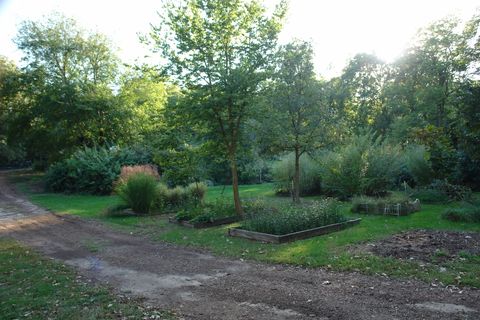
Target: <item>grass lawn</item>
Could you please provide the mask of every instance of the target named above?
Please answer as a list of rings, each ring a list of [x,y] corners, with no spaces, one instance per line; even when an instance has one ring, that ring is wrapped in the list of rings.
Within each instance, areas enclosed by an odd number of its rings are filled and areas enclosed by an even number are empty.
[[[346,215],[363,218],[359,225],[336,233],[280,245],[260,243],[226,236],[227,226],[198,230],[194,230],[166,223],[165,217],[138,217],[118,218],[106,217],[101,214],[105,208],[120,201],[114,196],[104,197],[34,193],[27,187],[31,181],[26,178],[23,182],[17,180],[19,187],[27,192],[33,202],[57,212],[75,214],[85,217],[98,218],[110,223],[128,228],[130,231],[146,234],[153,239],[186,245],[206,248],[217,254],[240,258],[251,259],[268,262],[285,263],[314,267],[325,267],[337,270],[355,270],[370,274],[385,274],[397,277],[416,277],[430,282],[437,281],[447,284],[462,284],[480,288],[480,256],[464,256],[462,260],[423,265],[413,261],[403,261],[395,259],[363,254],[355,254],[348,248],[352,245],[377,240],[402,231],[417,229],[453,230],[480,232],[480,223],[468,223],[450,222],[441,218],[441,213],[446,205],[423,205],[422,211],[404,217],[355,215],[350,213],[348,204],[342,207]],[[271,184],[245,185],[240,188],[241,196],[245,198],[260,197],[275,199]],[[223,187],[211,187],[207,194],[207,201],[211,201],[222,194]],[[226,187],[223,196],[231,198],[231,187]]]
[[[0,319],[7,319],[83,319],[118,319],[122,318],[142,319],[146,317],[150,319],[173,319],[173,316],[157,310],[143,308],[140,303],[124,298],[120,300],[107,289],[99,286],[93,286],[77,276],[71,269],[61,264],[42,257],[10,240],[0,239]]]

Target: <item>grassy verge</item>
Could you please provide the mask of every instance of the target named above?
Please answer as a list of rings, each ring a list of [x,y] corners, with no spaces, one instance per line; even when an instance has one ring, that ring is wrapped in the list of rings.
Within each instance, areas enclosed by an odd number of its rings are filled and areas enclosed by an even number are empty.
[[[0,239],[0,314],[2,319],[81,319],[122,319],[126,318],[141,319],[173,319],[173,316],[160,311],[142,307],[140,303],[124,298],[120,299],[111,293],[108,289],[90,285],[76,275],[71,269],[51,260],[48,260],[10,240]]]
[[[115,197],[73,196],[37,193],[26,190],[32,201],[57,212],[77,214],[81,216],[98,218],[110,223],[128,228],[129,231],[145,234],[155,240],[166,241],[183,245],[206,248],[216,254],[275,263],[285,263],[313,267],[325,267],[337,270],[355,270],[370,274],[385,274],[396,277],[414,277],[430,282],[441,282],[445,284],[454,284],[467,285],[480,288],[480,279],[479,256],[465,256],[458,260],[442,263],[425,265],[414,261],[405,261],[355,253],[348,248],[357,244],[366,243],[387,237],[398,232],[416,229],[453,230],[480,232],[480,223],[451,222],[440,217],[446,205],[422,205],[422,211],[404,217],[355,215],[349,212],[350,205],[345,204],[342,208],[343,212],[350,217],[360,217],[364,220],[358,225],[345,230],[327,235],[280,245],[265,244],[226,236],[228,226],[224,226],[200,230],[194,230],[173,225],[167,223],[165,217],[144,217],[110,218],[102,216],[101,212],[109,205],[119,200]],[[273,201],[283,201],[275,198],[270,184],[264,185],[249,185],[241,187],[241,194],[244,198],[255,197],[264,197]],[[207,201],[211,201],[220,196],[231,197],[231,189],[226,187],[222,196],[222,187],[212,187],[207,194]]]

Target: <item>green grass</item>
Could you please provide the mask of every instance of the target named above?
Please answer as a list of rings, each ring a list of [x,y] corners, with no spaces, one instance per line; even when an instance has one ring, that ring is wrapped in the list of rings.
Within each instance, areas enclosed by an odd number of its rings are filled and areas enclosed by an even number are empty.
[[[106,288],[88,284],[69,268],[57,262],[48,260],[10,240],[0,239],[0,319],[7,319],[91,319],[114,319],[127,318],[140,319],[158,316],[162,319],[173,319],[172,315],[157,310],[147,309],[137,302],[132,300],[120,299],[114,295]]]
[[[273,184],[269,183],[264,184],[240,185],[240,194],[242,198],[247,198],[270,197],[274,197]],[[221,197],[228,199],[233,199],[233,193],[232,186],[212,186],[214,187],[209,187],[205,198],[207,201],[211,201]]]
[[[336,270],[355,270],[370,274],[385,274],[396,277],[413,277],[429,281],[439,281],[445,284],[461,284],[480,288],[480,270],[478,266],[479,256],[467,256],[462,259],[438,264],[429,264],[425,266],[415,261],[405,261],[362,254],[354,254],[349,248],[353,245],[375,241],[403,231],[419,229],[451,230],[480,232],[480,223],[452,222],[441,218],[441,214],[447,205],[423,205],[421,211],[404,217],[359,215],[350,213],[348,204],[343,205],[342,209],[345,214],[351,217],[360,217],[364,220],[358,225],[336,233],[281,245],[265,244],[226,236],[227,228],[235,225],[196,230],[168,224],[165,217],[128,217],[124,218],[106,217],[101,214],[105,208],[118,202],[118,198],[114,196],[103,197],[36,193],[28,192],[33,202],[57,212],[75,214],[85,217],[96,218],[127,228],[131,232],[145,234],[155,240],[166,241],[182,245],[206,248],[216,254],[275,263],[284,263],[314,267],[327,267]],[[241,186],[241,197],[246,198],[264,197],[272,201],[288,201],[288,199],[274,197],[271,184]],[[231,187],[226,187],[222,196],[222,187],[217,186],[209,188],[206,200],[211,201],[220,196],[232,197]],[[440,273],[440,267],[445,267],[448,271]],[[457,206],[454,202],[451,206]]]

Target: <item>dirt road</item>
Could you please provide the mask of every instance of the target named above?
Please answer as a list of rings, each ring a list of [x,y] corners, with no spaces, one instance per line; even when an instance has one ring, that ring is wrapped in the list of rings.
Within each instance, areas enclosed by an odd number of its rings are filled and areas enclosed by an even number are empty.
[[[240,261],[213,256],[174,245],[150,241],[146,239],[112,230],[96,221],[83,220],[75,217],[54,215],[30,203],[9,186],[4,173],[0,173],[0,237],[14,238],[48,256],[75,267],[79,272],[92,279],[109,284],[120,292],[146,298],[146,303],[175,311],[185,319],[423,319],[480,319],[480,290],[468,289],[456,290],[435,286],[418,281],[396,280],[378,276],[368,276],[356,273],[343,273]]]

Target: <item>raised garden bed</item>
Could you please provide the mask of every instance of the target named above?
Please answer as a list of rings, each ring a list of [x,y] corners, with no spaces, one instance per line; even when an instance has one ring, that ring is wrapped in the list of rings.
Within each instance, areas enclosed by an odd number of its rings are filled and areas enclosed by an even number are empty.
[[[281,235],[277,235],[246,230],[239,228],[228,228],[228,235],[234,237],[238,237],[264,242],[280,244],[281,243],[289,242],[313,237],[330,233],[341,230],[354,225],[358,224],[361,220],[360,218],[356,219],[350,220],[344,222],[332,224],[320,227],[310,229],[287,234]]]
[[[415,202],[406,202],[394,204],[371,204],[363,203],[357,205],[353,212],[358,213],[373,214],[384,215],[405,216],[418,211],[421,209],[420,203],[417,199]]]
[[[216,219],[211,221],[203,222],[193,222],[182,220],[184,221],[178,221],[175,217],[171,217],[169,218],[169,222],[187,227],[196,229],[207,228],[222,225],[228,224],[236,222],[240,220],[240,218],[236,216],[230,216],[232,217],[228,217]]]

